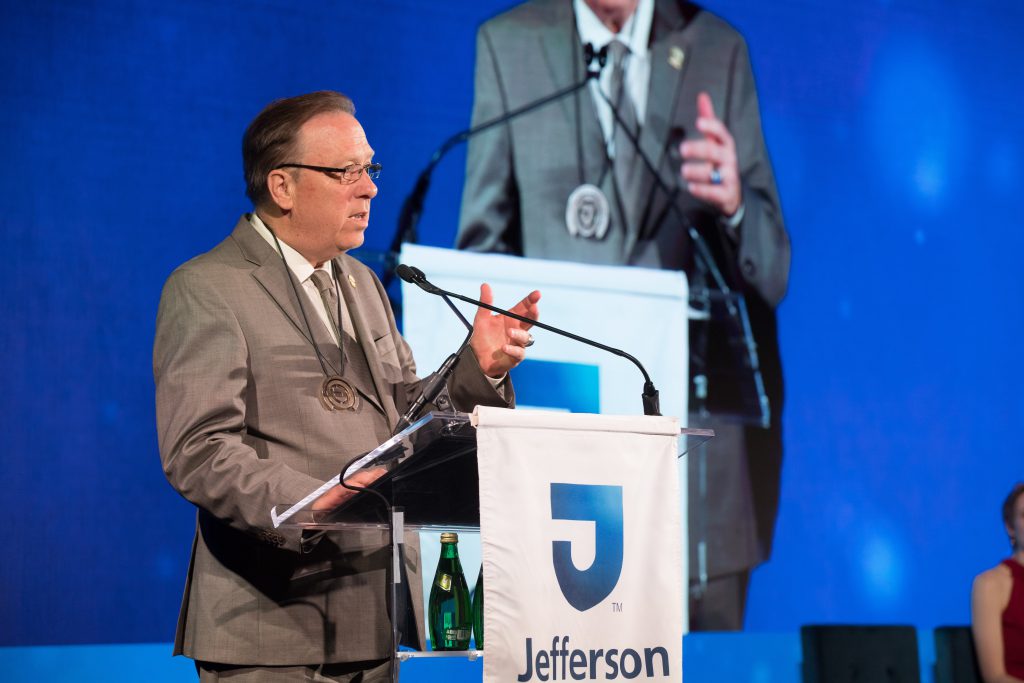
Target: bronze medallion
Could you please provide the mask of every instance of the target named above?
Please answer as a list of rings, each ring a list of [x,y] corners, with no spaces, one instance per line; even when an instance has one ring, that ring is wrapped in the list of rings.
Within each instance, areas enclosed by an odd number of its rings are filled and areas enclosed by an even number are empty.
[[[325,408],[330,411],[345,410],[355,410],[358,406],[359,398],[352,386],[340,377],[335,375],[327,378],[322,383],[320,399]]]

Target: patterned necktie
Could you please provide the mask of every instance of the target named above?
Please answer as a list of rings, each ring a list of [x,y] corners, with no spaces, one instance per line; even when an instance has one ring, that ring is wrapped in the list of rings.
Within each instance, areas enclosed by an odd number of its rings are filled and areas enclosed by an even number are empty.
[[[379,403],[379,399],[365,353],[362,347],[354,337],[354,331],[346,332],[343,319],[339,319],[340,312],[338,295],[334,280],[325,270],[314,270],[311,277],[320,294],[336,334],[339,346],[342,351],[342,372],[345,379],[353,384],[363,395],[371,398]]]
[[[337,340],[340,347],[343,339],[341,331],[341,322],[338,317],[339,313],[339,302],[334,281],[328,273],[324,270],[317,269],[312,272],[311,279],[318,290],[330,320],[333,325]]]
[[[637,229],[638,211],[637,200],[640,189],[641,171],[639,158],[634,140],[639,135],[639,125],[636,111],[631,98],[625,87],[625,65],[630,52],[628,46],[617,40],[613,40],[608,47],[613,59],[613,67],[610,85],[610,99],[617,115],[613,117],[614,136],[614,155],[613,170],[627,225]]]

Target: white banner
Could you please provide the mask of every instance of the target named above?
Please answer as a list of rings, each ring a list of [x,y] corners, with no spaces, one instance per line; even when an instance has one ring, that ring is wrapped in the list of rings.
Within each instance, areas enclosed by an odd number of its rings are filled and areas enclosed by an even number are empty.
[[[679,426],[676,418],[605,416],[480,408],[476,410],[482,547],[485,592],[484,683],[517,681],[608,680],[678,681],[682,680],[683,591],[676,461]]]

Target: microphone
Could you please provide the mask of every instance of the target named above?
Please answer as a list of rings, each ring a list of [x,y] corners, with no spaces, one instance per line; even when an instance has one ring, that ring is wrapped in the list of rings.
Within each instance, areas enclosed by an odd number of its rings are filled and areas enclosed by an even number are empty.
[[[593,44],[589,42],[584,45],[584,60],[588,69],[588,76],[595,78],[606,65],[608,56],[609,49],[607,44],[599,50],[595,50]],[[593,67],[593,63],[596,59],[598,66],[595,73],[591,73]]]
[[[449,306],[454,307],[448,297],[454,298],[511,318],[526,323],[627,359],[639,369],[644,379],[644,389],[641,397],[645,415],[656,416],[660,415],[660,402],[659,393],[643,365],[633,356],[624,351],[538,321],[457,293],[445,290],[429,282],[421,270],[401,263],[396,269],[396,273],[405,281],[415,285],[426,292],[440,296],[445,299]],[[469,341],[468,337],[464,345]]]
[[[420,269],[403,264],[399,264],[395,270],[396,274],[404,281],[417,286],[429,293],[434,294],[439,294],[440,290],[426,280],[425,274]],[[446,296],[445,301],[451,301]],[[462,321],[466,322],[464,317]]]
[[[401,208],[396,232],[389,249],[389,254],[394,255],[398,254],[403,242],[417,243],[417,228],[427,193],[429,189],[433,170],[447,153],[456,146],[489,129],[520,117],[544,106],[568,96],[584,88],[593,79],[599,76],[607,61],[608,53],[607,45],[597,51],[590,42],[583,47],[583,57],[586,68],[586,73],[583,79],[577,83],[538,99],[495,118],[459,132],[445,140],[433,154],[429,162],[420,173],[413,189],[405,199]],[[389,285],[390,277],[382,284]]]
[[[398,421],[392,435],[396,434],[409,427],[418,416],[428,402],[433,402],[444,388],[448,379],[455,370],[462,353],[469,344],[473,333],[473,326],[457,308],[445,294],[426,281],[425,275],[418,268],[410,267],[404,264],[399,264],[395,271],[402,280],[418,286],[430,293],[440,295],[466,327],[468,331],[467,336],[457,351],[449,356],[432,376],[425,381],[419,396]]]
[[[451,354],[431,377],[425,381],[419,397],[412,404],[398,421],[392,435],[397,434],[410,426],[418,417],[426,404],[435,400],[445,386],[448,379],[457,365],[462,351],[468,345],[469,337],[465,341],[456,353]]]

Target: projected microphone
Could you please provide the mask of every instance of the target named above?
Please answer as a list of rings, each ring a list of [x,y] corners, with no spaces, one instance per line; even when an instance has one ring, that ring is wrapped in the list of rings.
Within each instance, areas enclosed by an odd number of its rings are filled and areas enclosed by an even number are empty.
[[[634,150],[651,174],[656,184],[668,197],[665,210],[671,210],[686,227],[698,258],[705,266],[715,284],[725,297],[729,314],[739,326],[760,403],[762,427],[767,428],[770,423],[770,411],[760,367],[759,356],[744,295],[739,291],[735,305],[730,297],[732,291],[718,266],[704,236],[682,211],[675,202],[680,190],[678,183],[670,188],[640,144],[637,134],[623,121],[621,114],[607,95],[598,88],[601,96],[611,109],[616,125],[622,129]],[[683,128],[674,128],[670,133],[669,144],[677,147],[685,136]],[[733,262],[729,259],[736,282],[740,281]],[[654,235],[645,235],[645,239],[653,239]],[[660,225],[660,219],[654,225]]]
[[[460,294],[445,290],[429,282],[423,272],[417,268],[401,264],[396,269],[396,273],[405,281],[417,286],[425,292],[440,296],[448,301],[447,297],[451,297],[526,323],[627,359],[639,369],[644,379],[644,389],[641,396],[645,415],[660,415],[659,394],[643,365],[633,356],[624,351],[575,334]],[[453,306],[449,300],[449,306]]]
[[[672,210],[687,227],[688,234],[695,243],[699,258],[705,263],[712,278],[721,291],[726,295],[730,294],[731,290],[713,257],[704,237],[691,221],[681,211],[675,201],[680,191],[678,184],[670,188],[659,172],[655,164],[645,152],[636,133],[623,120],[621,114],[607,94],[598,88],[601,97],[611,110],[615,123],[625,134],[635,152],[650,172],[656,185],[668,196],[665,210]],[[685,139],[685,130],[679,126],[670,131],[669,144],[675,147]],[[647,239],[651,239],[654,235],[642,235]],[[670,155],[674,160],[676,155]],[[730,313],[736,313],[730,308]],[[655,225],[660,224],[660,219]]]

